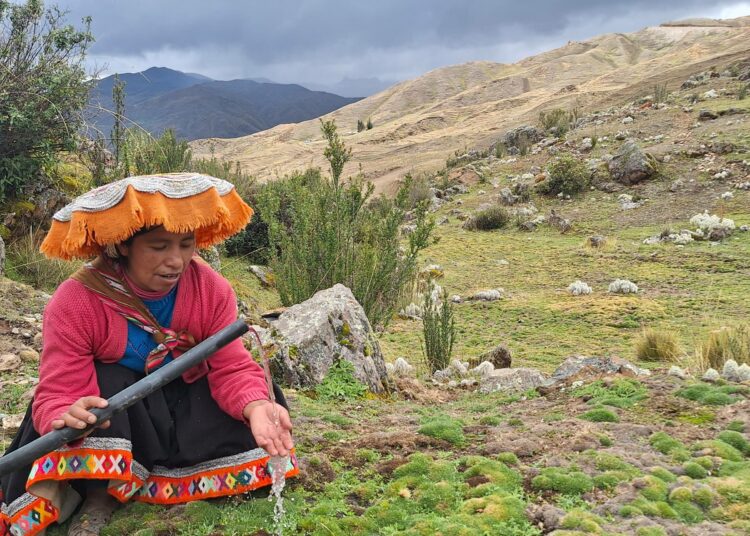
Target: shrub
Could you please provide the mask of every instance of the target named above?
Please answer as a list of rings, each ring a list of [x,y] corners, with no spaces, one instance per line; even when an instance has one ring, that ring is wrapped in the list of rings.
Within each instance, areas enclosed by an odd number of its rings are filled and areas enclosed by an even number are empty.
[[[575,114],[560,108],[556,108],[549,110],[540,112],[539,117],[540,124],[545,131],[553,133],[558,136],[563,137],[574,125],[575,119]]]
[[[750,84],[742,84],[739,89],[738,92],[737,96],[738,100],[744,100],[747,96],[750,89]]]
[[[433,301],[432,291],[425,292],[422,315],[423,333],[423,350],[430,373],[446,368],[450,361],[456,333],[452,302],[448,298],[447,290],[443,290],[442,300],[439,304]]]
[[[271,257],[269,248],[268,229],[267,225],[256,212],[247,226],[239,233],[226,240],[224,244],[228,254],[245,258],[251,263],[264,265],[268,263]]]
[[[414,211],[414,231],[408,237],[405,252],[401,252],[400,227],[404,220],[407,207],[408,190],[402,186],[393,200],[383,199],[377,203],[367,204],[375,188],[358,177],[345,182],[340,179],[343,169],[351,154],[339,137],[334,122],[321,122],[323,134],[328,141],[324,154],[330,164],[331,174],[329,179],[323,178],[317,169],[266,184],[258,193],[257,204],[261,217],[268,226],[270,266],[276,275],[277,288],[283,305],[288,306],[307,300],[318,291],[340,283],[350,288],[374,325],[386,325],[390,319],[399,299],[415,277],[418,253],[428,245],[434,223],[428,218],[425,204],[420,204]]]
[[[739,325],[735,327],[725,327],[711,332],[698,351],[698,360],[717,370],[721,371],[725,362],[731,359],[735,360],[738,364],[746,363],[750,364],[750,327],[747,325]]]
[[[165,130],[160,137],[155,138],[139,128],[131,128],[125,130],[123,145],[121,149],[120,164],[122,168],[120,172],[122,176],[143,175],[157,173],[165,173],[186,171],[190,168],[191,154],[187,141],[177,139],[173,130],[169,129]]]
[[[671,362],[676,361],[681,354],[681,350],[675,334],[671,331],[651,329],[646,329],[641,334],[636,342],[636,355],[638,359],[646,361],[662,361]]]
[[[84,19],[81,30],[64,24],[65,12],[53,7],[45,10],[41,0],[28,0],[22,3],[0,2],[0,80],[0,202],[19,193],[20,188],[44,176],[43,171],[56,161],[58,152],[74,149],[82,119],[81,113],[87,102],[90,82],[84,67],[85,54],[93,39],[89,30],[90,18]]]
[[[8,273],[20,280],[40,289],[53,290],[66,279],[80,266],[79,262],[56,259],[49,259],[40,252],[39,247],[43,237],[31,231],[28,234],[9,244],[7,249],[8,265]]]
[[[730,405],[738,400],[734,392],[725,392],[726,389],[704,383],[698,383],[679,389],[676,393],[677,396],[707,405]]]
[[[697,463],[693,462],[687,462],[683,464],[683,469],[686,475],[694,479],[698,480],[706,478],[708,476],[708,472],[702,466]]]
[[[481,210],[473,216],[464,224],[464,228],[470,230],[477,230],[484,231],[501,229],[507,226],[511,218],[510,213],[503,207],[495,206],[497,207],[489,207]]]
[[[547,169],[549,175],[548,179],[538,184],[537,188],[539,192],[545,195],[574,195],[584,190],[589,185],[590,173],[586,165],[571,154],[563,154],[550,163]]]
[[[354,365],[349,361],[341,359],[333,364],[329,369],[324,379],[316,388],[316,392],[319,397],[323,399],[334,400],[346,400],[359,398],[363,396],[367,390],[366,386],[354,377]]]
[[[421,202],[429,202],[432,196],[429,185],[425,177],[415,178],[410,174],[407,174],[402,182],[402,186],[407,192],[407,196],[406,207],[411,210],[418,206]]]

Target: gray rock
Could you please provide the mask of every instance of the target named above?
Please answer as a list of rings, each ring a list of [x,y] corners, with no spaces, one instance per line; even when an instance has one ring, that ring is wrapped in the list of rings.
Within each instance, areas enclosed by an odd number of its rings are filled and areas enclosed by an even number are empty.
[[[415,371],[414,367],[407,362],[405,358],[401,357],[398,357],[393,364],[393,374],[398,377],[406,377],[414,375]]]
[[[701,121],[714,120],[718,118],[718,114],[710,110],[705,109],[701,109],[698,116],[698,120]]]
[[[631,139],[625,142],[620,149],[613,157],[608,164],[609,171],[613,180],[621,184],[630,185],[639,183],[652,177],[655,173],[655,166],[653,157],[640,149],[636,142]]]
[[[524,125],[507,132],[502,141],[507,148],[518,148],[525,143],[530,144],[538,142],[544,138],[544,132],[530,125]]]
[[[271,322],[273,334],[279,345],[279,349],[274,360],[278,365],[285,382],[291,386],[309,388],[316,386],[324,379],[330,367],[339,360],[346,360],[354,364],[354,375],[373,392],[382,392],[390,388],[384,360],[379,345],[364,311],[348,288],[339,283],[330,288],[319,292],[307,301],[290,307],[276,320]]]
[[[607,374],[620,374],[637,377],[648,376],[651,374],[648,370],[637,367],[626,360],[615,357],[597,357],[571,356],[564,361],[555,371],[545,384],[547,387],[569,379],[581,376]]]
[[[544,529],[545,533],[559,528],[561,520],[566,514],[566,512],[560,508],[547,503],[539,505],[532,503],[527,510],[527,516]]]
[[[482,361],[480,364],[473,368],[469,372],[473,375],[479,377],[485,377],[490,375],[495,370],[495,366],[491,362],[487,361]]]
[[[198,250],[199,256],[204,260],[216,271],[221,271],[221,260],[219,251],[217,247],[211,245],[211,247],[203,249]]]
[[[491,363],[495,369],[510,368],[512,360],[512,353],[505,345],[501,344],[483,354],[478,359],[483,362],[485,361]]]
[[[513,194],[510,189],[506,187],[501,190],[498,196],[499,201],[504,205],[508,206],[515,205],[519,201],[519,197]]]
[[[19,429],[23,420],[24,416],[23,414],[18,414],[16,415],[5,415],[2,419],[2,431],[6,434],[10,435],[14,435]]]
[[[480,391],[484,393],[489,393],[501,391],[505,392],[518,391],[524,391],[538,387],[544,384],[546,379],[544,375],[536,369],[526,368],[498,369],[491,374],[481,379],[480,384]]]
[[[259,279],[263,287],[275,287],[273,275],[270,269],[257,265],[249,265],[249,271]]]
[[[708,368],[704,373],[701,380],[709,382],[714,382],[718,381],[721,377],[719,373],[719,372],[712,368]]]
[[[596,235],[589,237],[588,242],[589,240],[589,245],[593,248],[600,248],[604,246],[606,242],[606,240],[604,236],[599,235]]]
[[[668,371],[668,375],[676,377],[683,380],[687,379],[690,375],[685,370],[677,366],[672,365]]]
[[[503,297],[504,290],[500,288],[496,289],[493,289],[481,291],[478,292],[468,298],[469,300],[480,301],[495,301]]]
[[[11,371],[16,369],[20,366],[22,362],[21,357],[15,354],[11,353],[8,353],[0,355],[0,372]]]

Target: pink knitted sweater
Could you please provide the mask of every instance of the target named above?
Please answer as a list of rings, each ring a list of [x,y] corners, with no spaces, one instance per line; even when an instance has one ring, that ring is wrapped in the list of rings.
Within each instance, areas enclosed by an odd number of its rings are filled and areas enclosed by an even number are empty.
[[[40,365],[40,380],[36,390],[32,410],[34,426],[41,435],[51,430],[51,421],[58,418],[70,405],[83,396],[100,396],[93,360],[109,363],[117,362],[124,355],[127,339],[127,320],[102,303],[99,298],[77,281],[70,279],[60,285],[45,309],[43,323],[43,348]],[[237,314],[235,295],[229,283],[207,265],[193,261],[181,276],[176,296],[171,328],[177,331],[185,329],[199,342],[236,320]],[[226,413],[239,420],[243,420],[242,410],[249,402],[269,397],[262,368],[252,359],[240,340],[236,339],[199,365],[186,372],[182,377],[186,382],[191,383],[206,375],[214,399]],[[172,353],[176,358],[180,353],[176,351]]]

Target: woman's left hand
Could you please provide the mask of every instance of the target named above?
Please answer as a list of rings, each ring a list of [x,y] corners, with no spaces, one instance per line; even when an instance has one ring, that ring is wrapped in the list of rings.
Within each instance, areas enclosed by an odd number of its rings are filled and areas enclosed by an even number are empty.
[[[292,425],[288,411],[284,407],[269,400],[258,400],[248,404],[243,411],[243,416],[250,427],[257,444],[272,456],[287,456],[293,447],[293,443],[291,435]],[[275,422],[275,412],[278,412],[278,423]]]

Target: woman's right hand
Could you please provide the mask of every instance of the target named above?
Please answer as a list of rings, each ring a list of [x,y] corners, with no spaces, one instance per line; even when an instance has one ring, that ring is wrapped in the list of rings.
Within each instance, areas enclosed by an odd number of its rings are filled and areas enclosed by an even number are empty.
[[[96,416],[87,410],[94,408],[103,408],[107,407],[108,403],[107,399],[95,396],[87,396],[81,398],[70,406],[66,412],[62,414],[59,418],[52,421],[51,425],[53,429],[60,429],[66,426],[71,428],[82,429],[88,425],[95,424],[97,420]],[[106,421],[98,427],[106,430],[110,425],[110,421]]]

